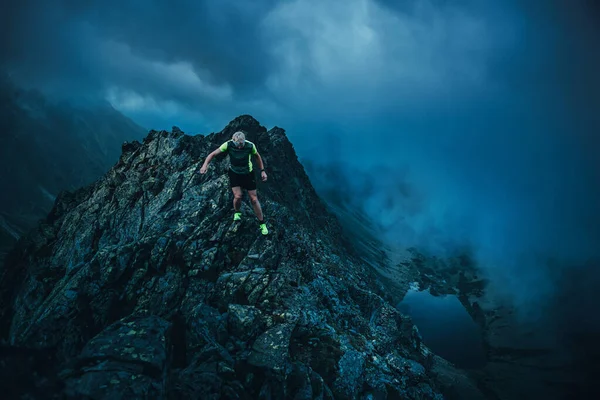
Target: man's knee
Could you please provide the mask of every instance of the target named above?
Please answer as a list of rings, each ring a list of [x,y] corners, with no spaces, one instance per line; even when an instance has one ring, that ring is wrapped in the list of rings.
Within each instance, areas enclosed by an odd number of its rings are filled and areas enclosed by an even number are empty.
[[[253,204],[257,204],[258,202],[258,198],[256,194],[251,194],[249,195],[251,203]]]
[[[234,194],[234,199],[237,200],[241,200],[243,196],[241,195],[243,194]]]

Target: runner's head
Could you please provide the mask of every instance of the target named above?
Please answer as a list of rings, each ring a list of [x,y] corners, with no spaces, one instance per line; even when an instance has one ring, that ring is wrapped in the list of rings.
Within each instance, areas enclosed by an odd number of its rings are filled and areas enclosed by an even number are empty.
[[[245,143],[245,135],[243,132],[239,131],[238,131],[234,133],[232,137],[232,140],[235,146],[239,148],[243,147]]]

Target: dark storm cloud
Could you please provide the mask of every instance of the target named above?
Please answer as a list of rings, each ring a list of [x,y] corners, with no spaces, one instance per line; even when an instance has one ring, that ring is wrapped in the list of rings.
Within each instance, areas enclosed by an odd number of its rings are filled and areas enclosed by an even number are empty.
[[[77,64],[78,53],[84,53],[88,56],[96,52],[98,43],[86,43],[87,40],[112,41],[128,46],[139,58],[167,63],[185,61],[211,73],[206,78],[217,84],[227,83],[244,85],[250,82],[260,82],[266,72],[263,68],[265,54],[258,29],[262,14],[267,12],[272,1],[261,1],[243,5],[233,1],[217,2],[207,1],[183,1],[172,3],[165,1],[108,1],[88,2],[65,1],[52,3],[41,1],[30,0],[10,3],[2,21],[8,30],[2,50],[3,56],[21,63],[36,60],[51,62],[50,66],[63,67],[74,57],[73,64]],[[53,70],[43,65],[37,65],[40,71]],[[62,65],[52,58],[65,60]]]
[[[86,2],[64,1],[57,4],[32,0],[20,3],[11,1],[3,21],[8,30],[1,51],[5,61],[23,81],[65,94],[76,92],[109,96],[113,103],[129,112],[175,107],[182,112],[197,110],[216,113],[225,106],[236,113],[238,107],[271,117],[284,110],[290,115],[298,115],[298,109],[318,120],[336,119],[354,109],[367,118],[374,114],[389,112],[395,105],[431,101],[430,97],[442,98],[455,97],[458,88],[467,87],[467,96],[474,88],[485,83],[486,49],[492,40],[491,31],[477,16],[455,7],[436,8],[439,4],[420,1],[406,14],[393,14],[375,3],[354,0],[346,3],[310,1],[211,2],[156,2],[126,1]]]
[[[101,37],[128,44],[141,58],[171,63],[186,61],[199,68],[198,73],[210,82],[218,85],[223,84],[245,87],[253,83],[260,83],[267,72],[263,68],[266,55],[265,47],[260,38],[259,25],[262,15],[268,11],[271,1],[264,1],[245,3],[234,1],[216,2],[212,1],[156,2],[135,2],[109,1],[86,12],[83,17],[98,28]]]
[[[131,112],[177,112],[184,116],[204,107],[204,113],[216,112],[223,106],[231,107],[232,98],[237,102],[247,100],[268,75],[266,45],[262,43],[259,26],[263,14],[269,10],[273,2],[263,1],[248,3],[235,2],[189,1],[173,3],[165,2],[118,1],[88,2],[63,1],[59,4],[32,0],[23,2],[11,1],[2,19],[5,33],[0,51],[3,63],[13,74],[15,78],[31,86],[41,87],[54,94],[108,97],[113,102]]]

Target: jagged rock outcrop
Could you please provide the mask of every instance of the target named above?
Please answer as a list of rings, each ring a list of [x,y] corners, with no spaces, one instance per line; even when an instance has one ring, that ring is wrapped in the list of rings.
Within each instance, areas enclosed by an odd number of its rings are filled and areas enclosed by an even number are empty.
[[[0,365],[4,392],[16,397],[27,393],[34,398],[277,399],[428,399],[484,397],[465,375],[434,355],[422,344],[417,328],[390,303],[391,296],[370,267],[352,253],[335,218],[327,212],[314,190],[283,129],[276,127],[268,131],[248,115],[236,118],[223,131],[205,136],[188,136],[175,127],[172,131],[151,131],[142,142],[125,143],[118,163],[103,177],[89,186],[59,195],[51,212],[30,235],[22,238],[8,256],[0,275],[1,317],[4,361]],[[206,155],[239,129],[244,130],[263,155],[270,180],[259,183],[259,197],[271,232],[262,236],[246,198],[241,223],[232,222],[232,197],[226,176],[227,159],[216,158],[205,176],[197,172]]]

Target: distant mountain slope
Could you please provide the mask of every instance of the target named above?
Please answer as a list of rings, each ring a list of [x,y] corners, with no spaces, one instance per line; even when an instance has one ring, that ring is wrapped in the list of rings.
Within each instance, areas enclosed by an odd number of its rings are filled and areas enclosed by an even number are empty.
[[[62,190],[73,190],[93,182],[105,173],[119,159],[122,142],[141,139],[147,131],[108,105],[80,106],[53,103],[37,92],[20,89],[4,77],[0,77],[0,130],[1,134],[0,159],[0,252],[0,261],[4,258],[6,252],[20,236],[33,227],[38,219],[46,215],[52,207],[56,195]]]

